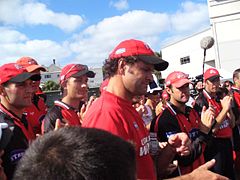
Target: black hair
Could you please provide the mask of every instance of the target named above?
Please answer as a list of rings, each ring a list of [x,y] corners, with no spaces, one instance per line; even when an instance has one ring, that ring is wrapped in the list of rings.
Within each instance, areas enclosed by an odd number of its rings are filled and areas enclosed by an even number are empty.
[[[117,71],[118,67],[118,63],[120,59],[124,59],[125,62],[129,64],[133,64],[138,61],[137,57],[133,56],[129,56],[129,57],[122,58],[110,59],[106,59],[104,63],[103,70],[104,68],[104,74],[105,72],[104,79],[105,79],[109,77],[111,77],[115,75]]]
[[[119,180],[132,180],[136,179],[136,167],[135,150],[133,145],[117,136],[113,135],[108,132],[102,130],[91,128],[65,127],[58,130],[47,133],[32,142],[19,163],[15,174],[14,179],[31,180],[53,179],[58,180],[66,179],[71,180],[110,180],[114,179]]]

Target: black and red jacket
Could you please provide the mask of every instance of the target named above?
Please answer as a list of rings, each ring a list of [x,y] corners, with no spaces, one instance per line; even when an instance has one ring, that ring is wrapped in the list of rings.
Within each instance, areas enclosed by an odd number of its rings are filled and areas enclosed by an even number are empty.
[[[66,123],[71,126],[81,126],[80,119],[79,121],[78,111],[72,107],[66,104],[61,101],[56,101],[55,100],[54,105],[48,112],[43,120],[42,125],[42,132],[43,134],[48,132],[52,130],[54,130],[57,118],[58,120],[59,118],[61,122]]]
[[[199,131],[199,124],[201,120],[199,116],[195,110],[190,107],[186,106],[186,113],[180,112],[177,107],[172,104],[168,103],[165,109],[155,120],[152,121],[150,132],[157,132],[158,141],[163,142],[167,142],[169,136],[177,133],[184,132],[187,134],[192,141],[192,148],[191,152],[189,156],[176,156],[177,161],[178,159],[181,174],[177,174],[179,175],[188,173],[195,169],[204,163],[204,159],[203,155],[204,147],[209,138],[209,136]]]
[[[196,100],[194,108],[195,109],[197,110],[200,115],[203,107],[204,105],[207,109],[209,107],[209,103],[210,104],[214,107],[216,116],[217,117],[220,112],[221,112],[222,108],[221,104],[220,99],[214,98],[209,95],[206,90],[203,90],[199,95]],[[230,124],[228,118],[226,118],[222,123],[220,126],[220,127],[216,133],[214,133],[214,136],[218,138],[231,138],[232,136],[232,129],[230,126]]]
[[[47,107],[44,101],[44,99],[39,96],[35,94],[34,95],[32,101],[32,105],[26,108],[25,109],[26,117],[30,125],[33,129],[35,135],[37,134],[41,134],[41,125],[44,118],[47,112]]]
[[[6,173],[7,179],[12,179],[16,166],[18,162],[21,158],[28,147],[30,142],[34,139],[35,139],[35,136],[31,127],[28,123],[25,114],[24,116],[23,114],[21,119],[14,114],[15,113],[8,111],[1,103],[0,106],[0,122],[4,122],[8,124],[9,128],[12,132],[12,136],[6,147],[4,149],[4,153],[2,157],[2,161],[3,161],[2,165],[4,168],[4,172]]]

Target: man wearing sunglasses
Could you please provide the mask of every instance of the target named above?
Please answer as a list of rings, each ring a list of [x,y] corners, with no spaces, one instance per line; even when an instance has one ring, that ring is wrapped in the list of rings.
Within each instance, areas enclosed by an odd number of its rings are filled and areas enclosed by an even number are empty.
[[[36,60],[30,57],[20,57],[22,58],[18,59],[16,63],[24,67],[25,67],[28,72],[33,73],[37,75],[37,79],[36,80],[32,82],[33,94],[32,101],[32,105],[28,107],[25,108],[25,112],[27,115],[27,119],[29,123],[32,127],[35,135],[40,134],[41,132],[41,125],[42,121],[45,116],[47,112],[47,106],[44,101],[44,98],[40,95],[42,95],[41,91],[40,86],[39,88],[41,77],[40,73],[41,71],[45,72],[47,70],[46,69],[38,64]]]

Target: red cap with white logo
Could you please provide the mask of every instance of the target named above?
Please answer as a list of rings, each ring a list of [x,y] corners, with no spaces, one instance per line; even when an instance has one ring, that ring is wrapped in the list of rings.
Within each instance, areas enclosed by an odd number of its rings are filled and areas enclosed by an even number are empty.
[[[204,74],[204,81],[208,80],[210,78],[220,77],[220,75],[217,69],[213,68],[210,68],[206,70]]]

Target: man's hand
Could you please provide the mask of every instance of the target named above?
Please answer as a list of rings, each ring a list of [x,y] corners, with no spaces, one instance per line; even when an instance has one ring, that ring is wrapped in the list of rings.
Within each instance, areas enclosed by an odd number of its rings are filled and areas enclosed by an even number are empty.
[[[144,114],[145,110],[145,109],[144,105],[140,105],[140,106],[136,108],[136,110],[139,114],[141,116]]]
[[[173,148],[174,148],[176,152],[182,156],[186,156],[190,154],[191,148],[191,140],[189,139],[187,134],[185,133],[176,133],[178,134],[171,135],[168,140],[169,145]]]
[[[54,130],[57,130],[63,127],[68,126],[68,123],[64,123],[60,121],[62,120],[59,119],[56,119],[55,126]],[[66,120],[65,119],[65,121],[66,121]]]
[[[82,123],[84,118],[87,111],[95,100],[97,99],[96,96],[92,96],[89,98],[89,102],[88,100],[87,105],[83,104],[78,114],[79,120],[81,125]]]
[[[196,169],[189,174],[189,179],[196,180],[214,179],[217,180],[227,180],[229,179],[225,177],[218,174],[212,172],[207,169],[209,169],[214,166],[215,162],[215,160],[213,159],[210,161],[209,161]]]
[[[221,101],[222,109],[226,111],[226,112],[229,111],[230,107],[231,109],[231,105],[233,98],[233,97],[228,95],[226,96],[221,100],[219,101]]]
[[[207,110],[205,106],[204,105],[202,110],[201,117],[201,121],[199,127],[200,131],[201,131],[206,134],[208,134],[214,122],[215,112],[214,108],[213,108],[210,104],[208,109]]]

